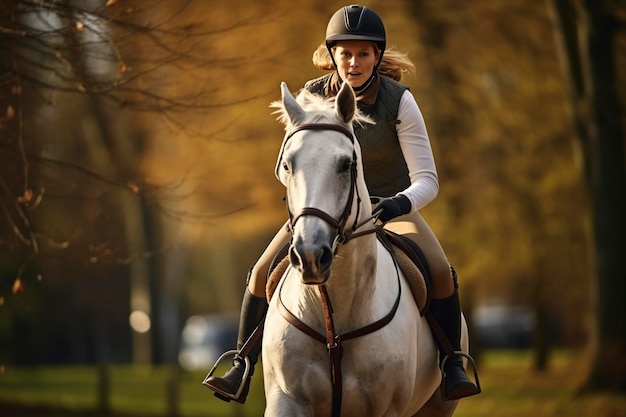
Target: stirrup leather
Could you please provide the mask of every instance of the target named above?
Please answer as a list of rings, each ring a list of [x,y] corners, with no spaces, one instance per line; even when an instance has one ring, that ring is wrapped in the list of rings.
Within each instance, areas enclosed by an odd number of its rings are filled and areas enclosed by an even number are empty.
[[[476,365],[474,359],[468,354],[462,351],[454,351],[454,356],[461,356],[467,358],[469,363],[471,363],[473,370],[476,388],[477,388],[477,393],[481,393],[481,388],[479,379]],[[449,359],[449,355],[446,355],[441,362],[440,368],[443,376],[445,374],[445,370],[444,370],[446,363]]]
[[[235,401],[239,399],[245,386],[246,381],[250,375],[251,365],[249,358],[240,356],[240,350],[229,350],[221,355],[217,360],[212,368],[201,384],[214,391],[218,394]],[[224,361],[227,358],[232,356],[234,360],[235,358],[244,362],[244,373],[241,381],[236,389],[235,394],[224,391],[208,383],[208,379],[214,374],[220,363]]]

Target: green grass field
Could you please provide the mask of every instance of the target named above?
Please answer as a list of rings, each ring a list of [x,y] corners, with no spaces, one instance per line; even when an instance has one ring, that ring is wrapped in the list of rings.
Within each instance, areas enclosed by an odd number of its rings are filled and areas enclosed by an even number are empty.
[[[576,353],[559,353],[553,356],[550,370],[543,372],[532,371],[532,358],[528,352],[505,352],[487,352],[482,358],[479,369],[483,391],[482,395],[462,400],[454,417],[621,417],[626,416],[626,395],[603,393],[576,397],[576,388],[583,375],[582,360]],[[109,382],[109,405],[112,415],[118,417],[167,416],[196,417],[242,417],[262,415],[264,401],[261,377],[253,381],[251,394],[245,406],[219,401],[200,383],[204,376],[203,372],[181,372],[165,367],[156,368],[125,366],[112,366],[105,374]],[[93,367],[55,367],[15,368],[8,366],[0,375],[0,416],[7,417],[36,416],[40,417],[81,416],[99,417],[105,413],[98,412],[98,370]]]

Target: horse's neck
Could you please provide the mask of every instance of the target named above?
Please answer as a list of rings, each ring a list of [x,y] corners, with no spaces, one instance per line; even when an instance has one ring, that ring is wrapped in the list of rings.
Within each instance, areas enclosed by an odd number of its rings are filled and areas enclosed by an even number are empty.
[[[340,249],[334,260],[330,278],[326,285],[332,306],[334,320],[337,332],[342,333],[366,325],[379,318],[381,312],[377,311],[374,299],[382,286],[377,280],[378,262],[378,251],[380,247],[374,233],[351,241]],[[293,312],[304,321],[320,331],[324,330],[324,318],[322,312],[320,296],[318,287],[305,285],[299,280],[292,280],[287,284],[289,292],[298,294],[292,301]],[[388,309],[389,303],[385,300],[383,309]],[[382,290],[389,292],[388,287]]]
[[[376,238],[373,234],[352,240],[342,247],[335,257],[329,281],[327,285],[329,292],[333,297],[338,299],[337,305],[341,300],[341,305],[352,310],[367,298],[371,297],[376,285],[377,255]]]

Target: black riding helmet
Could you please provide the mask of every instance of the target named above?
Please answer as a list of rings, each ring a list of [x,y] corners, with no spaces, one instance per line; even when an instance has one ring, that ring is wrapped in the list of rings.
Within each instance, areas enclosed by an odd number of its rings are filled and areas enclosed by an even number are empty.
[[[378,14],[369,8],[357,5],[344,6],[333,14],[328,24],[326,34],[326,44],[332,60],[336,67],[332,49],[338,41],[347,40],[363,40],[376,42],[380,50],[380,56],[375,70],[381,62],[386,46],[386,37],[384,25]]]

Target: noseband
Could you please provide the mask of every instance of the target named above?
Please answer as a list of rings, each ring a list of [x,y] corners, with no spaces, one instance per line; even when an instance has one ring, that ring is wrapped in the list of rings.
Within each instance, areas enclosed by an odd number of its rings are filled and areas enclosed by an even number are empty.
[[[333,243],[333,252],[335,252],[338,245],[345,243],[352,238],[356,237],[355,231],[363,224],[371,219],[368,219],[359,225],[358,221],[361,198],[356,187],[357,169],[357,156],[354,144],[355,137],[352,131],[345,127],[339,124],[325,123],[300,124],[286,134],[285,140],[285,144],[295,133],[306,130],[329,130],[341,133],[347,137],[353,146],[353,153],[350,177],[350,188],[348,198],[346,204],[342,213],[338,219],[319,209],[314,207],[305,207],[293,214],[287,203],[290,220],[289,226],[292,231],[297,221],[297,220],[304,216],[311,215],[320,218],[333,227],[337,232],[337,236]],[[354,223],[348,231],[345,227],[351,212],[356,193],[357,201],[357,211]],[[282,150],[280,157],[282,161]],[[285,147],[283,144],[283,152]]]

